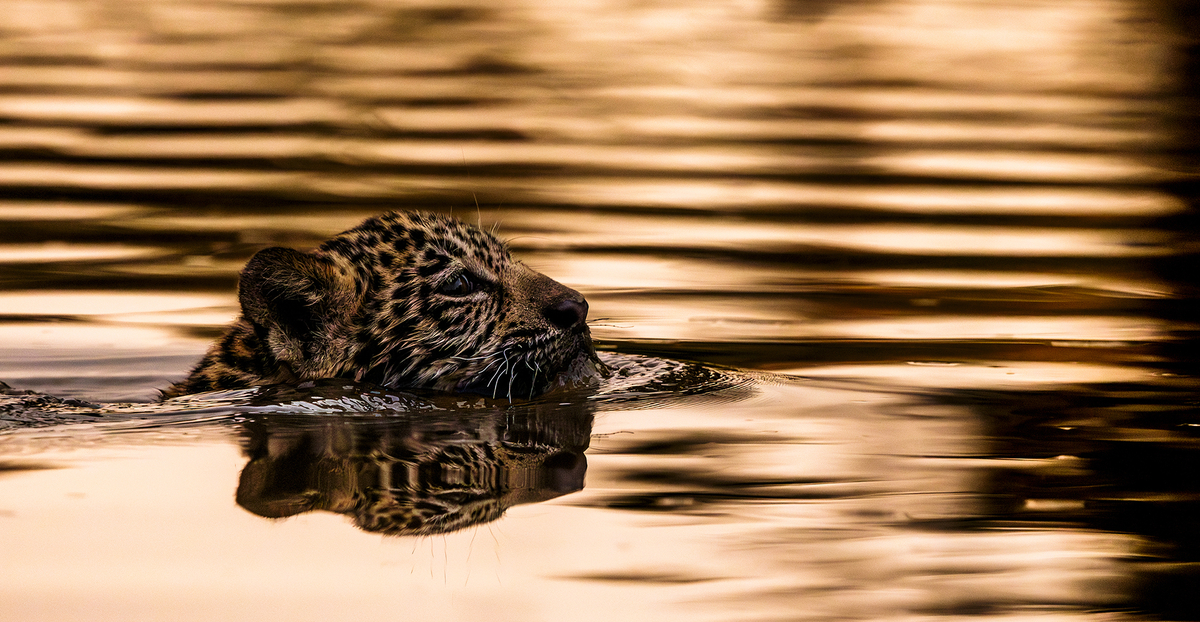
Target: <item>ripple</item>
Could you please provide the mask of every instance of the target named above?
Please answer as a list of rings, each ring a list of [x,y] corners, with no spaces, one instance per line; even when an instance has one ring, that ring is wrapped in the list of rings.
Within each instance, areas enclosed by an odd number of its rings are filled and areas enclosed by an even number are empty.
[[[31,263],[70,262],[92,260],[112,261],[141,259],[168,254],[165,249],[132,247],[118,244],[102,245],[47,243],[43,244],[0,244],[0,262],[15,264]]]

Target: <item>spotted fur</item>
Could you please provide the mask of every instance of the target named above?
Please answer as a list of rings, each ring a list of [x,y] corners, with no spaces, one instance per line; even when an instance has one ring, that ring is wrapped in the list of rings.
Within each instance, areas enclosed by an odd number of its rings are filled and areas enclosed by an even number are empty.
[[[488,233],[448,216],[421,212],[385,213],[337,236],[308,253],[278,247],[261,250],[243,268],[239,284],[240,317],[209,350],[187,379],[163,391],[164,398],[205,391],[328,378],[347,378],[397,389],[408,388],[474,393],[507,398],[532,398],[561,383],[595,377],[599,369],[586,322],[587,304],[583,296],[513,259],[504,244]]]

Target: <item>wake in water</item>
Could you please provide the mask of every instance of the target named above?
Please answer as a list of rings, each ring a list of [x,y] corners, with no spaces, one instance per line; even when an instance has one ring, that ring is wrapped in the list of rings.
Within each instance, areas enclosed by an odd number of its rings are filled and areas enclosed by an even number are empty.
[[[154,403],[96,403],[18,390],[0,382],[0,431],[73,424],[118,424],[138,420],[178,424],[192,419],[210,421],[214,418],[266,414],[295,415],[355,415],[365,417],[415,417],[435,414],[508,411],[552,407],[585,406],[593,410],[619,404],[622,408],[663,406],[682,399],[740,399],[752,390],[753,376],[692,363],[630,354],[602,352],[598,356],[611,372],[592,386],[562,387],[531,400],[513,400],[468,394],[389,390],[367,383],[341,379],[304,382],[297,385],[275,385],[192,394]]]

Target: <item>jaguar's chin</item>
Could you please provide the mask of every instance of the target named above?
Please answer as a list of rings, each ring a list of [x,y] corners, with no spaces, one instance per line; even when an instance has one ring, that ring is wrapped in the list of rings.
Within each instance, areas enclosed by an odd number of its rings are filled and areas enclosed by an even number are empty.
[[[559,375],[552,380],[547,390],[559,387],[570,388],[598,385],[600,381],[609,375],[609,370],[601,361],[589,343],[587,350],[579,353],[576,357],[572,359]]]

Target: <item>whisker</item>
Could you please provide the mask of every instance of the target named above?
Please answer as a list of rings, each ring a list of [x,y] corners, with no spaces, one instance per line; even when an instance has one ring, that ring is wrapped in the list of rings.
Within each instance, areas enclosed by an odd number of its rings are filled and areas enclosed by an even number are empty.
[[[495,399],[499,388],[499,379],[502,373],[507,372],[509,365],[506,349],[501,351],[504,355],[504,364],[498,368],[496,373],[488,384],[495,384],[493,391],[493,399]]]
[[[586,320],[586,324],[590,327],[600,326],[618,328],[629,328],[633,326],[632,324],[620,324],[609,322],[614,318],[604,317],[599,317]]]
[[[472,196],[474,200],[477,211],[477,216],[478,226],[482,228],[482,218],[481,209],[475,192],[472,190]],[[465,150],[463,156],[464,161],[464,165],[466,164],[465,159]]]
[[[526,361],[526,367],[533,371],[533,377],[531,381],[530,391],[528,400],[532,401],[533,399],[534,392],[536,385],[537,376],[541,366],[534,362],[536,369],[529,367],[529,361]]]
[[[480,374],[484,373],[494,365],[500,361],[500,359],[495,359],[479,370],[477,373]]]
[[[505,366],[499,359],[495,363],[501,363],[501,365],[497,367],[497,369],[491,380],[486,384],[490,385],[496,382],[496,380],[503,372],[504,374]]]
[[[446,360],[457,361],[468,361],[485,360],[489,358],[500,356],[500,352],[493,352],[493,353],[485,355],[474,357],[462,357],[460,356],[450,357]]]
[[[509,364],[508,358],[507,351],[505,351],[505,361],[510,370],[509,375],[507,397],[510,404],[512,403],[512,384],[515,377],[515,374],[510,363]]]
[[[514,369],[513,373],[509,373],[507,396],[509,404],[513,403],[512,402],[513,396],[513,389],[512,389],[516,374]]]

